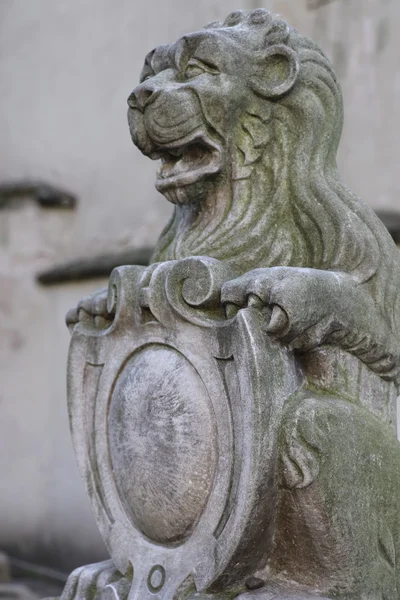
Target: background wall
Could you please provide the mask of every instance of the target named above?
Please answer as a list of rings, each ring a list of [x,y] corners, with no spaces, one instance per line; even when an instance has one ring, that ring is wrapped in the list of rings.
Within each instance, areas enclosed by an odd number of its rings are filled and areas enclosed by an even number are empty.
[[[66,3],[59,0],[0,0],[0,182],[25,178],[42,179],[75,192],[80,200],[76,211],[43,210],[27,199],[16,207],[0,208],[0,471],[2,478],[0,501],[0,546],[13,554],[69,571],[73,566],[99,559],[106,553],[98,534],[77,471],[69,436],[65,395],[65,366],[69,335],[64,325],[64,313],[84,295],[106,282],[96,281],[45,288],[38,286],[33,279],[37,271],[66,260],[113,250],[153,244],[172,209],[153,187],[155,166],[132,146],[126,121],[126,97],[137,83],[144,55],[158,43],[165,43],[212,20],[224,18],[230,11],[240,7],[227,0],[135,0],[70,0]],[[286,17],[295,27],[315,38],[333,60],[344,89],[346,113],[345,129],[339,160],[345,182],[375,208],[398,208],[400,182],[397,162],[400,155],[398,96],[400,81],[397,40],[400,23],[400,5],[397,0],[273,0],[268,2],[241,0],[242,9],[263,6]]]

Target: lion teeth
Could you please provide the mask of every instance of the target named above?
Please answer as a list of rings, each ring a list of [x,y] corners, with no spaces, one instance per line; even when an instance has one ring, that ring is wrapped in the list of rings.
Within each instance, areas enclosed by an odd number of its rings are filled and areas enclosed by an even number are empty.
[[[212,143],[208,143],[202,139],[196,138],[178,147],[158,147],[156,150],[160,153],[161,164],[157,174],[158,180],[171,180],[171,184],[177,185],[180,180],[185,181],[202,177],[208,174],[212,174],[218,172],[220,167],[220,154],[219,149],[214,147]],[[159,185],[165,187],[166,183]]]

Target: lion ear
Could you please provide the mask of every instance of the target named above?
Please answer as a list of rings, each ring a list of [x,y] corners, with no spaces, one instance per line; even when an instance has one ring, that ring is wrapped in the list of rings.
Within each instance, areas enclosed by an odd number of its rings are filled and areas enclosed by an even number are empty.
[[[278,44],[285,44],[289,37],[290,33],[290,29],[289,25],[284,21],[279,19],[273,21],[265,31],[264,36],[264,46],[270,46]]]
[[[255,93],[264,97],[272,99],[278,98],[288,93],[294,86],[298,76],[300,66],[297,54],[290,48],[283,44],[275,44],[262,51],[258,63],[256,72],[251,78],[250,83]]]

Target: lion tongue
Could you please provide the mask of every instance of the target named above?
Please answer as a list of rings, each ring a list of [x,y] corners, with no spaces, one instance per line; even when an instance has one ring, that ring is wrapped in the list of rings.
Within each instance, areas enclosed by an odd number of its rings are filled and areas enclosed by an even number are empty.
[[[209,154],[204,147],[194,144],[186,148],[181,156],[176,157],[169,155],[168,160],[164,161],[160,171],[162,178],[167,178],[179,175],[193,170],[205,165],[209,162]]]
[[[171,160],[165,161],[161,168],[161,174],[163,178],[167,178],[178,175],[188,170],[188,165],[185,165],[185,161],[183,157],[179,160],[173,161]]]

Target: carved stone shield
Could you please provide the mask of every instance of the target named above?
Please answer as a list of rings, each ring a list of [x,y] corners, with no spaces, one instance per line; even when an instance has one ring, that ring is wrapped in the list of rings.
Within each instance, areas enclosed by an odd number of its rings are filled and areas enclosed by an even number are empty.
[[[265,335],[266,309],[249,307],[228,318],[220,304],[221,284],[235,275],[223,263],[209,258],[195,257],[153,265],[147,269],[140,267],[122,267],[113,271],[109,286],[108,309],[116,315],[111,325],[101,329],[82,322],[75,327],[71,344],[68,369],[68,395],[72,434],[79,465],[100,531],[118,570],[133,577],[129,599],[161,598],[171,600],[184,588],[220,590],[233,588],[265,565],[272,542],[276,490],[278,433],[285,402],[299,386],[293,358],[288,350]],[[118,597],[117,588],[109,583],[110,597]]]

